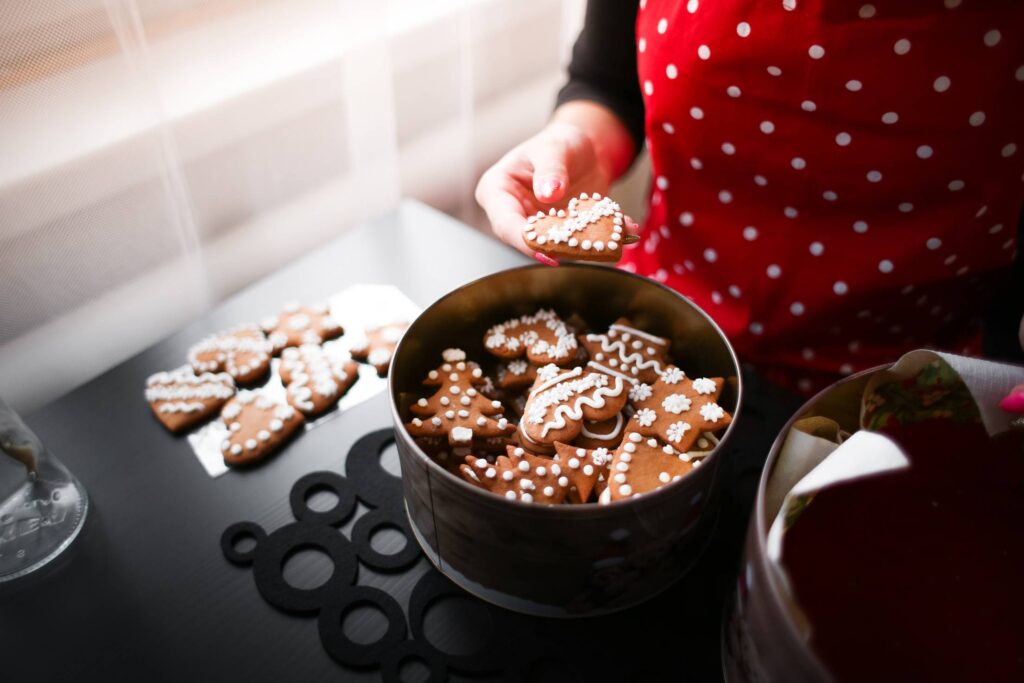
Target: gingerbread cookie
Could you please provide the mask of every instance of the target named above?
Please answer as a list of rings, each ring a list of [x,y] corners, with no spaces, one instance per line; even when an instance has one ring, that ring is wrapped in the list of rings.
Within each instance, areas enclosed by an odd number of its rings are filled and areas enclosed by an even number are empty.
[[[571,481],[559,463],[546,458],[533,455],[522,449],[510,449],[508,456],[500,456],[493,464],[483,458],[467,455],[465,464],[460,467],[460,472],[466,481],[508,499],[541,504],[561,504],[568,494]]]
[[[326,304],[320,304],[304,307],[295,302],[290,302],[284,306],[281,314],[264,319],[261,324],[276,353],[287,347],[293,347],[305,344],[321,344],[325,341],[339,336],[344,332],[341,326],[330,314]]]
[[[524,229],[524,241],[531,249],[555,258],[562,257],[583,260],[613,262],[620,260],[624,238],[624,216],[620,206],[608,197],[601,197],[597,192],[590,195],[584,193],[570,200],[566,209],[550,209],[548,213],[540,212],[528,219]]]
[[[614,417],[626,405],[629,384],[620,377],[609,375],[589,365],[568,370],[549,364],[539,369],[537,381],[529,393],[519,430],[526,444],[553,445],[557,440],[568,444],[581,433],[584,420],[599,421]]]
[[[358,378],[358,364],[330,348],[314,344],[304,344],[299,347],[287,347],[282,352],[279,373],[285,385],[288,403],[308,416],[319,415],[333,406]]]
[[[221,448],[225,464],[232,467],[249,465],[268,457],[289,439],[304,423],[303,416],[290,405],[276,402],[264,394],[252,391],[242,391],[224,406],[221,417],[228,430],[228,436],[222,443]]]
[[[447,435],[450,445],[471,444],[475,438],[496,437],[512,433],[516,427],[501,415],[503,409],[500,401],[489,399],[482,395],[477,387],[484,383],[483,373],[477,364],[466,360],[465,353],[459,349],[448,349],[442,353],[444,363],[437,369],[430,372],[423,385],[440,387],[430,398],[421,398],[409,408],[416,416],[405,426],[413,437]]]
[[[260,329],[251,325],[243,325],[221,333],[207,337],[191,347],[188,353],[189,362],[196,373],[215,372],[226,371],[239,384],[249,384],[262,378],[269,368],[272,346]]]
[[[389,365],[393,354],[401,338],[410,324],[408,322],[385,325],[366,331],[366,338],[354,344],[351,350],[352,355],[355,359],[366,362],[375,367],[379,375],[383,377],[387,375]]]
[[[661,445],[653,436],[646,438],[636,432],[628,432],[622,444],[614,453],[610,467],[608,487],[601,497],[601,502],[633,498],[657,489],[683,477],[698,465],[699,461],[682,459],[670,446]]]
[[[612,459],[612,454],[607,448],[588,449],[561,443],[555,443],[557,453],[556,460],[561,466],[563,471],[569,476],[571,484],[568,496],[569,501],[573,503],[586,503],[598,484],[605,482]]]
[[[532,315],[526,315],[508,320],[487,330],[484,337],[484,345],[490,353],[504,359],[513,359],[526,357],[531,363],[565,365],[574,360],[578,346],[577,340],[572,332],[553,310],[542,309]]]
[[[610,373],[617,374],[634,382],[653,383],[667,364],[667,357],[670,346],[669,340],[643,331],[633,327],[628,319],[620,318],[603,334],[591,334],[581,335],[580,341],[589,353],[592,361],[601,365]]]
[[[527,387],[532,385],[536,379],[538,366],[523,359],[515,359],[503,364],[498,368],[497,375],[497,387],[504,389],[518,389]]]
[[[719,431],[731,423],[731,416],[716,403],[722,389],[722,378],[699,378],[691,381],[681,369],[669,365],[654,385],[638,384],[631,391],[631,402],[636,410],[630,421],[629,429],[645,435],[657,436],[662,442],[670,444],[677,452],[687,453],[702,434]]]
[[[619,446],[623,437],[623,428],[627,419],[622,413],[618,413],[614,417],[599,421],[584,421],[580,434],[573,442],[572,445],[589,449],[603,448],[613,450]]]
[[[170,431],[177,432],[197,424],[217,411],[235,394],[235,383],[227,373],[204,373],[196,375],[191,366],[183,366],[172,371],[156,373],[147,379],[145,397],[158,420]]]

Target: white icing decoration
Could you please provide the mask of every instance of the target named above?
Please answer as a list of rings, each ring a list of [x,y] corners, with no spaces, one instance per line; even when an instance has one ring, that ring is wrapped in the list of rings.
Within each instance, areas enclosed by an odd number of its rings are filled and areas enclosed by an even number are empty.
[[[612,456],[608,449],[604,448],[598,448],[593,451],[592,456],[592,462],[596,465],[600,467],[604,466],[611,460]]]
[[[656,413],[652,410],[648,408],[644,408],[636,413],[635,418],[640,425],[644,427],[649,427],[653,424],[657,417]]]
[[[616,415],[616,421],[615,425],[611,431],[605,434],[595,433],[588,429],[586,421],[583,424],[581,434],[585,437],[597,440],[610,441],[615,439],[620,433],[624,423],[623,415],[620,413]]]
[[[708,403],[700,407],[700,415],[707,421],[712,422],[716,422],[720,419],[724,418],[725,412],[717,403]]]
[[[542,355],[554,360],[567,358],[575,354],[578,345],[575,337],[552,309],[542,309],[531,315],[526,315],[506,321],[489,329],[485,335],[485,346],[489,349],[501,349],[514,353],[525,347],[533,355]],[[554,334],[554,343],[540,338],[535,328],[541,325]],[[523,332],[516,333],[520,328],[526,328]]]
[[[468,443],[472,441],[473,435],[473,430],[465,427],[461,427],[457,426],[452,428],[450,434],[452,441],[459,443]]]
[[[509,363],[507,367],[508,372],[513,375],[520,376],[526,373],[528,366],[527,362],[522,360],[514,360]]]
[[[454,362],[463,361],[466,359],[466,355],[463,350],[455,348],[450,348],[443,351],[442,354],[443,359],[449,363]]]
[[[679,414],[690,409],[691,405],[691,399],[683,394],[672,394],[665,398],[662,403],[662,407],[667,411],[674,414]]]
[[[682,439],[686,432],[690,430],[691,427],[688,423],[681,421],[671,424],[666,432],[666,436],[668,440],[674,443],[679,443]]]
[[[625,389],[624,383],[618,378],[609,386],[609,377],[601,373],[590,372],[583,376],[584,369],[579,367],[555,377],[543,383],[531,391],[526,406],[526,418],[522,423],[543,424],[540,436],[545,437],[550,430],[565,428],[567,419],[578,420],[582,419],[584,405],[600,410],[606,405],[605,397],[615,397],[621,395]],[[545,418],[550,409],[552,414],[546,423]],[[592,391],[590,396],[584,395]]]
[[[678,368],[671,367],[665,370],[661,376],[663,382],[667,384],[677,384],[685,378],[685,373]]]
[[[643,383],[639,383],[632,387],[629,394],[630,401],[641,402],[647,400],[652,395],[653,391],[650,385]]]
[[[706,395],[713,394],[717,388],[716,383],[710,379],[704,377],[693,380],[692,385],[695,392],[702,395]]]

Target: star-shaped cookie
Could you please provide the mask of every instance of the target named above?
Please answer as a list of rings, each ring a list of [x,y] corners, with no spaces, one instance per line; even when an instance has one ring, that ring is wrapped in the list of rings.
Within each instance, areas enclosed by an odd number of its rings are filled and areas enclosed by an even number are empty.
[[[631,391],[631,403],[636,409],[627,429],[646,435],[655,436],[680,453],[687,453],[702,434],[720,431],[731,423],[731,415],[717,404],[722,388],[723,378],[699,378],[692,380],[686,377],[684,371],[669,365],[653,385],[638,384]]]
[[[523,231],[524,242],[532,249],[555,258],[566,258],[592,261],[617,262],[621,257],[624,234],[624,216],[620,206],[612,200],[597,193],[590,194],[582,193],[578,197],[571,199],[565,209],[550,209],[548,213],[539,212],[528,219]]]

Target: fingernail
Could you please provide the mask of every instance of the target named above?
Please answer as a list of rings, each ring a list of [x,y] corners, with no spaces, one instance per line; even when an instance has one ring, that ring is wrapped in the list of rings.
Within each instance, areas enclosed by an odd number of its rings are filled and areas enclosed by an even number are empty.
[[[534,252],[533,258],[542,263],[549,266],[556,267],[559,265],[558,261],[540,252]]]
[[[632,245],[640,241],[640,237],[637,235],[624,235],[622,239],[623,245],[628,246]]]
[[[542,186],[542,197],[547,198],[552,197],[562,186],[562,181],[556,178],[552,178],[545,181]]]
[[[1024,392],[1018,392],[1016,393],[1012,393],[1004,398],[999,404],[1002,409],[1008,412],[1020,413],[1024,413]]]

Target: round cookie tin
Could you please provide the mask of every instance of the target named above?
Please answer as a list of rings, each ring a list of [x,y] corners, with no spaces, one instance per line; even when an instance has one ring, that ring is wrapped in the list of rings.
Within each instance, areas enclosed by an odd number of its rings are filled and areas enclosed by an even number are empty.
[[[512,610],[549,617],[591,616],[621,610],[653,597],[683,576],[700,555],[712,535],[717,514],[715,480],[722,458],[729,457],[728,443],[737,423],[742,387],[736,355],[719,327],[688,299],[659,283],[617,269],[587,264],[567,264],[556,268],[534,265],[499,272],[469,283],[436,301],[412,323],[396,350],[389,373],[389,388],[407,512],[413,532],[428,558],[456,584],[487,601]],[[625,315],[637,328],[672,339],[671,354],[678,366],[691,373],[728,378],[719,403],[735,417],[714,453],[683,479],[637,498],[607,504],[546,506],[507,500],[468,484],[429,459],[403,427],[408,403],[423,394],[422,379],[436,364],[444,348],[458,347],[486,367],[491,358],[483,346],[483,332],[499,321],[541,309],[554,308],[565,320],[577,313],[596,331]]]
[[[820,392],[801,407],[789,420],[774,441],[761,476],[746,539],[737,583],[723,624],[722,651],[724,679],[732,683],[745,683],[757,681],[829,681],[834,679],[800,633],[788,598],[780,591],[777,581],[773,579],[767,551],[767,535],[772,520],[768,518],[766,499],[768,486],[787,436],[798,420],[820,414],[826,405],[847,404],[861,395],[870,377],[889,366],[878,366],[847,377]],[[859,425],[853,423],[841,425],[850,432],[856,431]],[[838,411],[828,410],[828,414],[835,416]]]

